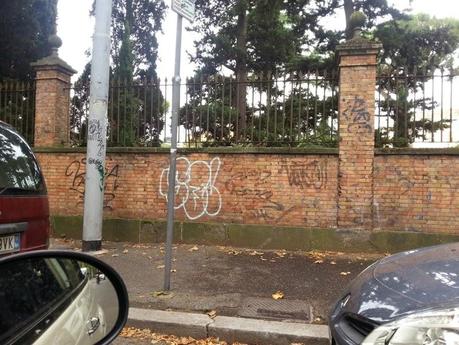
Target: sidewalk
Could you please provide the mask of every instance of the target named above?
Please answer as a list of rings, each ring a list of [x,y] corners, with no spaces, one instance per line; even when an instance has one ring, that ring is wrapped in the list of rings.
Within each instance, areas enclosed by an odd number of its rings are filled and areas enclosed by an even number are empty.
[[[308,324],[326,324],[329,309],[349,282],[362,270],[379,257],[372,255],[361,255],[337,253],[270,251],[208,246],[175,245],[173,250],[172,293],[168,295],[162,295],[164,271],[164,245],[145,245],[109,242],[104,242],[103,247],[107,252],[98,257],[113,266],[121,275],[127,286],[130,298],[130,306],[136,310],[175,311],[229,318],[220,318],[225,321],[238,322],[239,318],[249,318],[254,320]],[[52,240],[52,248],[80,249],[79,241]],[[276,301],[272,295],[277,292],[284,296]],[[255,323],[253,327],[261,327]]]

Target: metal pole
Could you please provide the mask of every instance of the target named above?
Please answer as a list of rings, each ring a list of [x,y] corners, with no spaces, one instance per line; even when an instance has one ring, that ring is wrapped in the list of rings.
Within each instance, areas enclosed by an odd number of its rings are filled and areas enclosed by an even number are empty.
[[[86,171],[84,203],[83,238],[82,247],[83,252],[101,250],[103,207],[105,167],[107,122],[107,112],[109,85],[110,47],[111,42],[110,35],[112,0],[96,0],[96,17],[95,32],[93,38],[93,46],[91,68],[90,100],[87,139]]]
[[[165,261],[165,268],[164,291],[170,291],[170,280],[172,257],[172,246],[173,238],[174,216],[175,192],[176,168],[177,138],[178,119],[180,103],[180,73],[181,53],[182,25],[183,17],[177,13],[176,51],[175,52],[175,71],[173,79],[172,111],[171,128],[170,169],[169,167],[168,186],[168,196],[167,200],[168,204],[167,217],[167,231]]]

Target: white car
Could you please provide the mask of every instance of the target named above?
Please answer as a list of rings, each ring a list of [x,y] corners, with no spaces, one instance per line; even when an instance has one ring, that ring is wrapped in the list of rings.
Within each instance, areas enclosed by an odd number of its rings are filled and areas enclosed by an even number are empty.
[[[128,303],[126,289],[121,279],[109,266],[90,256],[72,252],[40,251],[10,256],[0,260],[0,312],[0,344],[73,345],[83,345],[106,344],[117,335],[124,325],[127,318]]]

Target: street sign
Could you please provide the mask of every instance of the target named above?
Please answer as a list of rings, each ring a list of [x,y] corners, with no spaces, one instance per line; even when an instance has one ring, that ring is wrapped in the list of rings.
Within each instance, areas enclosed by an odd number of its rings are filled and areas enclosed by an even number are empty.
[[[172,10],[192,22],[194,20],[195,12],[195,0],[172,0]]]

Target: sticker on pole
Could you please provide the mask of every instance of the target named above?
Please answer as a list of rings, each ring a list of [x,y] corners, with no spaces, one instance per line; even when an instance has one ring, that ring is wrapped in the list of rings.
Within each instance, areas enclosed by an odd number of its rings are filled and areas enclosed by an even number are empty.
[[[194,21],[195,11],[195,0],[172,0],[172,10],[190,21]]]

